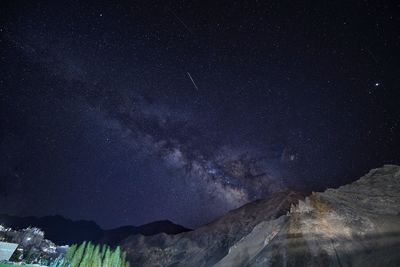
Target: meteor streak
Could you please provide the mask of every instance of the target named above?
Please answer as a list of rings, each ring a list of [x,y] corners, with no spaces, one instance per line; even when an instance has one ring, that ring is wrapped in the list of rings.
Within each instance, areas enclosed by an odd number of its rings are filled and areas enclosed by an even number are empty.
[[[188,75],[194,86],[196,90],[199,90],[194,80],[189,72],[187,72]]]

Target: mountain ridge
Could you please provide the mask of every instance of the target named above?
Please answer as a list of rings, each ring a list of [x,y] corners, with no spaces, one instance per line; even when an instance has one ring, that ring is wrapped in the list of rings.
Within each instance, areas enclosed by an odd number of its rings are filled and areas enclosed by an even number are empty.
[[[368,266],[400,266],[400,184],[400,165],[385,165],[380,168],[374,169],[354,182],[334,189],[328,189],[323,192],[314,192],[304,198],[289,191],[276,193],[263,200],[248,204],[230,212],[209,224],[192,231],[171,236],[164,234],[159,234],[147,237],[138,235],[124,239],[121,244],[127,253],[128,260],[138,266],[205,266],[228,266],[232,267],[251,266]]]
[[[0,224],[5,227],[9,227],[15,230],[20,230],[31,226],[39,228],[44,231],[46,238],[59,245],[70,245],[76,243],[78,244],[84,241],[90,241],[94,243],[102,243],[114,246],[118,244],[123,239],[129,236],[139,234],[146,236],[161,233],[175,234],[191,230],[167,220],[160,220],[137,226],[128,225],[110,229],[104,229],[93,221],[89,220],[72,220],[59,215],[50,215],[41,217],[31,216],[22,217],[5,214],[0,214]]]

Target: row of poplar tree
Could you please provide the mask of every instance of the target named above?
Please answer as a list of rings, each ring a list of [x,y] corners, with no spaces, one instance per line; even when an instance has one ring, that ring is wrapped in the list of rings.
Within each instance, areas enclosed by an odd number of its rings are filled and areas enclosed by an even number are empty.
[[[114,251],[108,245],[94,245],[90,242],[84,242],[80,245],[72,245],[68,250],[64,258],[55,261],[51,266],[58,267],[129,267],[129,263],[126,261],[125,254],[118,246]]]

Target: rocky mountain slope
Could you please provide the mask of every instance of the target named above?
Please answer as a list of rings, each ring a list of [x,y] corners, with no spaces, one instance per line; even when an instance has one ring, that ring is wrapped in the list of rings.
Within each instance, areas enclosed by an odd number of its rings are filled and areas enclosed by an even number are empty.
[[[135,266],[341,266],[400,266],[400,166],[386,165],[381,168],[373,170],[355,182],[336,189],[329,189],[322,193],[314,193],[302,200],[298,201],[302,196],[287,191],[277,193],[264,200],[251,203],[231,212],[219,219],[194,231],[171,236],[163,234],[148,237],[134,236],[124,240],[122,244],[128,254],[128,258]]]
[[[35,217],[20,217],[1,214],[0,217],[0,225],[18,230],[26,228],[31,226],[39,228],[45,233],[45,238],[50,240],[58,245],[64,245],[79,244],[85,241],[90,241],[94,243],[103,243],[112,246],[117,245],[120,241],[129,236],[139,234],[147,236],[160,233],[175,234],[189,231],[189,229],[166,220],[162,221],[158,221],[136,227],[134,226],[125,226],[113,229],[105,230],[94,222],[85,220],[73,221],[57,215],[53,216],[47,216],[39,218]]]
[[[211,266],[219,261],[228,254],[229,250],[233,247],[245,236],[249,235],[258,224],[275,219],[284,215],[290,208],[291,204],[296,202],[302,196],[296,193],[289,191],[283,191],[274,194],[270,198],[256,201],[243,206],[226,214],[226,215],[215,221],[193,231],[172,236],[165,234],[161,234],[148,237],[137,235],[124,240],[121,245],[127,252],[128,259],[136,266]]]

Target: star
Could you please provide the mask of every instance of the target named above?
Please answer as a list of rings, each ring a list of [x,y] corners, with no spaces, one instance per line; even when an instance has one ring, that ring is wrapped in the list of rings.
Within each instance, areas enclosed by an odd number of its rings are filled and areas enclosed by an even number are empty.
[[[33,215],[59,213],[76,218],[96,219],[104,227],[146,223],[158,219],[171,219],[191,228],[206,223],[242,203],[267,196],[279,187],[292,187],[311,191],[347,182],[370,169],[394,161],[399,162],[397,130],[400,110],[396,108],[396,73],[389,55],[400,56],[394,45],[397,41],[386,18],[393,12],[378,5],[346,5],[351,13],[357,12],[358,16],[342,16],[341,7],[325,15],[321,27],[314,27],[325,7],[310,13],[300,5],[263,5],[263,0],[255,7],[245,1],[230,5],[215,3],[154,5],[119,1],[117,5],[105,5],[100,1],[71,6],[60,1],[54,4],[35,3],[23,8],[18,1],[8,1],[4,12],[14,15],[1,18],[0,93],[2,131],[0,146],[0,211],[23,215],[27,211]],[[379,10],[375,15],[380,28],[371,27],[362,22],[370,18],[370,9]],[[281,17],[290,17],[294,12],[301,23],[283,22]],[[54,7],[59,11],[59,16],[54,16]],[[222,9],[226,16],[219,16]]]

